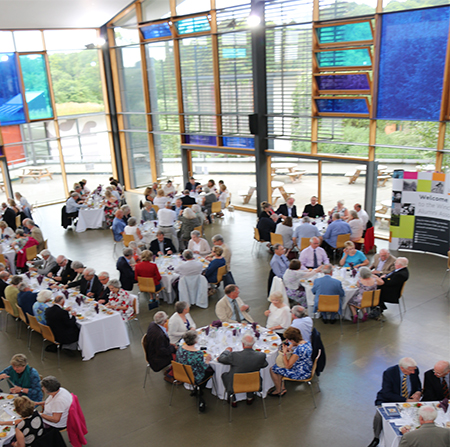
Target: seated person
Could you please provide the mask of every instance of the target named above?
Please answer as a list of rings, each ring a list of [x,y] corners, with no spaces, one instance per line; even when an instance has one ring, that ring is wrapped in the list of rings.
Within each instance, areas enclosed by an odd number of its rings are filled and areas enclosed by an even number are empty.
[[[178,220],[181,221],[181,225],[179,233],[180,240],[183,247],[187,246],[189,242],[191,232],[197,227],[202,225],[202,223],[191,208],[185,208],[183,212],[179,215]]]
[[[373,273],[381,275],[385,275],[393,271],[394,271],[396,258],[390,254],[389,249],[380,249],[379,253],[375,254],[372,260],[372,263],[369,268],[373,270]]]
[[[59,255],[56,259],[56,264],[53,268],[47,275],[47,276],[64,285],[74,280],[76,276],[76,273],[73,268],[72,261],[68,259],[63,255]]]
[[[318,200],[316,196],[312,196],[310,204],[305,205],[303,212],[303,216],[307,215],[308,217],[313,218],[325,216],[325,213],[322,205],[318,203]]]
[[[273,292],[268,299],[271,303],[268,310],[263,313],[268,317],[266,324],[266,328],[270,330],[274,331],[280,334],[284,332],[291,324],[291,316],[290,309],[289,305],[284,302],[283,298],[283,294],[280,292]]]
[[[172,206],[172,210],[175,211],[177,219],[180,216],[183,210],[183,204],[180,198],[178,198],[175,200],[175,204]]]
[[[311,225],[311,219],[307,216],[302,217],[302,224],[296,227],[293,233],[293,240],[294,244],[300,248],[301,246],[302,238],[307,238],[309,239],[313,237],[317,237],[321,241],[322,239],[321,235],[316,225]]]
[[[148,201],[145,201],[144,206],[144,207],[141,212],[141,218],[144,222],[157,220],[157,214],[155,210],[152,206],[152,202]]]
[[[123,220],[124,215],[123,211],[119,209],[115,212],[115,216],[112,222],[112,226],[111,226],[115,241],[118,242],[122,241],[123,237],[124,230],[126,226],[126,224]]]
[[[212,203],[217,202],[217,197],[214,190],[210,189],[207,185],[204,189],[205,194],[204,198],[203,211],[205,211],[207,216],[208,221],[211,223],[211,215]]]
[[[128,292],[123,289],[121,282],[117,279],[110,279],[107,285],[110,290],[110,292],[106,306],[108,308],[118,311],[121,315],[123,320],[126,321],[134,314],[133,301]]]
[[[5,289],[5,299],[10,302],[13,310],[14,316],[16,318],[19,316],[18,311],[16,304],[18,304],[18,297],[19,291],[18,286],[22,283],[23,279],[21,276],[16,275],[11,277],[9,285]]]
[[[351,234],[351,229],[348,223],[342,220],[339,213],[334,213],[332,217],[332,222],[328,226],[326,231],[323,237],[322,247],[326,250],[330,256],[336,248],[338,235]]]
[[[141,262],[138,262],[135,266],[135,280],[138,281],[138,277],[152,278],[154,282],[155,286],[155,290],[158,291],[161,289],[161,276],[158,269],[157,265],[155,263],[151,262],[153,258],[153,253],[148,250],[144,250],[141,254]]]
[[[258,222],[257,227],[260,236],[260,240],[268,242],[270,241],[270,233],[275,233],[276,229],[276,225],[278,220],[278,215],[274,214],[269,217],[268,216],[260,218]]]
[[[78,213],[80,209],[85,207],[82,203],[78,203],[81,198],[81,196],[77,192],[73,192],[70,196],[68,200],[66,202],[66,213],[68,217],[78,217]]]
[[[190,308],[188,303],[184,301],[179,301],[175,303],[175,312],[170,318],[168,322],[168,333],[170,341],[174,345],[178,343],[183,336],[184,333],[192,329],[196,330],[196,325],[189,313]]]
[[[153,240],[150,244],[150,251],[159,256],[170,255],[176,252],[175,248],[170,238],[166,238],[164,232],[158,230],[157,234],[157,238]]]
[[[337,205],[328,213],[330,217],[336,213],[340,215],[340,218],[348,218],[349,214],[348,210],[344,207],[344,201],[342,200],[338,200],[337,203]]]
[[[26,249],[35,246],[39,246],[39,242],[30,235],[25,235],[24,230],[20,228],[16,230],[16,237],[15,241],[11,243],[11,247],[17,251],[16,260],[16,264],[17,268],[22,269],[26,271],[29,268],[26,266],[27,258],[26,253]]]
[[[183,197],[182,195],[181,199],[183,206],[193,205],[197,203],[196,202],[195,198],[191,197],[190,194],[189,190],[185,189],[183,192]]]
[[[369,262],[365,255],[360,251],[356,249],[354,243],[348,240],[345,244],[345,247],[343,251],[343,255],[340,261],[340,265],[344,267],[350,267],[350,263],[352,263],[354,268],[358,268],[369,264]]]
[[[137,225],[137,219],[134,217],[130,217],[126,226],[124,229],[124,234],[133,236],[135,241],[139,241],[143,239],[143,237],[140,230]]]
[[[351,233],[350,238],[351,241],[356,241],[362,238],[364,229],[363,230],[363,225],[362,221],[358,216],[356,211],[354,210],[350,210],[349,215],[349,217],[347,221],[351,229]]]
[[[302,280],[308,279],[315,275],[322,270],[320,267],[311,271],[305,271],[300,269],[301,264],[299,260],[294,259],[289,262],[289,268],[285,272],[283,276],[283,282],[285,286],[288,298],[294,301],[302,306],[306,308],[308,307],[305,290],[301,283]]]
[[[422,401],[441,401],[445,398],[449,398],[449,386],[450,362],[443,360],[436,362],[434,368],[425,372],[424,376],[423,397]]]
[[[301,269],[303,270],[317,268],[322,265],[325,265],[330,263],[326,253],[324,249],[320,247],[320,238],[316,237],[312,237],[310,240],[310,246],[306,248],[301,251],[299,259],[301,263]]]
[[[48,309],[53,296],[52,291],[47,289],[45,290],[41,290],[37,295],[36,301],[33,305],[33,311],[32,315],[34,315],[39,323],[47,325],[47,322],[45,316],[46,309]]]
[[[173,198],[177,192],[173,184],[172,180],[168,180],[166,185],[163,188],[163,189],[165,196],[167,196]]]
[[[185,190],[189,191],[187,192],[195,191],[197,187],[201,185],[198,181],[197,183],[195,178],[191,176],[185,186]]]
[[[78,286],[80,287],[80,293],[89,297],[97,299],[102,290],[102,285],[99,280],[93,268],[85,268],[83,271],[83,277],[78,281],[74,281],[66,285],[65,288],[70,288]]]
[[[271,204],[265,201],[264,200],[261,204],[261,211],[258,217],[260,219],[264,218],[268,218],[277,213],[275,213]],[[278,220],[280,216],[277,215],[277,220]]]
[[[221,184],[219,187],[219,190],[218,201],[222,202],[221,203],[221,209],[224,209],[225,207],[230,194],[229,193],[225,184]],[[220,215],[223,215],[223,213],[220,213]]]
[[[159,189],[157,192],[157,194],[153,201],[153,204],[159,208],[157,209],[161,209],[165,208],[167,202],[169,202],[172,200],[168,197],[166,197],[164,192],[163,189]]]
[[[214,374],[214,370],[208,365],[212,358],[210,354],[204,356],[204,351],[196,349],[195,345],[198,340],[198,333],[194,330],[187,330],[183,336],[184,344],[178,347],[176,357],[176,361],[182,364],[191,366],[193,372],[195,384],[202,384],[198,387],[199,397],[199,409],[201,412],[205,411],[206,404],[202,396],[208,380],[206,380]]]
[[[198,254],[202,256],[207,256],[211,251],[211,249],[208,243],[205,239],[201,238],[201,235],[199,231],[195,230],[191,232],[191,238],[188,244],[188,249],[192,251],[194,254]]]
[[[133,258],[133,250],[130,248],[123,248],[123,256],[119,257],[119,258],[116,264],[116,269],[120,272],[119,280],[122,284],[122,288],[127,291],[132,291],[135,281],[135,273],[132,264]],[[97,300],[98,299],[100,292],[97,296]]]
[[[297,218],[297,213],[296,207],[294,204],[295,200],[294,197],[290,197],[286,200],[286,204],[281,204],[275,213],[282,217],[284,220],[286,217]]]
[[[220,321],[231,323],[246,321],[249,323],[253,323],[253,319],[249,313],[249,306],[245,304],[239,296],[239,288],[233,284],[229,284],[224,288],[225,296],[217,302],[215,309],[217,317]]]
[[[283,377],[297,380],[306,379],[311,376],[313,362],[311,358],[312,352],[312,344],[303,340],[300,330],[290,326],[283,334],[288,344],[283,344],[282,348],[284,368],[275,364],[270,371],[271,377],[275,385],[274,389],[268,393],[271,396],[283,396],[287,391],[284,387]]]
[[[8,239],[9,238],[14,238],[15,234],[14,230],[8,226],[8,224],[4,221],[0,221],[0,230],[1,238],[4,239],[6,235]]]
[[[47,276],[57,265],[56,259],[54,257],[48,249],[43,249],[40,253],[42,260],[32,262],[34,266],[29,268],[30,271],[36,271],[39,275]]]
[[[291,310],[292,316],[292,321],[291,326],[296,328],[300,330],[303,340],[308,341],[306,342],[311,342],[311,336],[313,328],[313,321],[308,315],[308,311],[303,307],[299,305],[294,305]]]
[[[223,256],[223,249],[218,246],[213,246],[212,253],[214,256],[213,260],[210,263],[204,273],[208,283],[217,283],[217,277],[218,269],[226,265],[226,262]]]
[[[24,314],[27,321],[28,321],[27,314],[33,315],[33,306],[36,301],[38,293],[33,292],[31,287],[25,282],[21,282],[18,286],[19,293],[18,294],[17,299],[19,307],[21,308]]]
[[[409,262],[407,258],[403,257],[398,257],[395,262],[395,270],[388,274],[380,277],[384,280],[384,284],[380,288],[381,292],[380,299],[380,306],[382,310],[386,310],[385,302],[398,304],[403,285],[409,278],[408,264]]]
[[[276,234],[281,234],[283,239],[283,246],[288,250],[292,249],[294,245],[292,235],[293,237],[292,218],[290,217],[286,217],[283,221],[278,223],[276,229]]]
[[[195,259],[192,251],[188,249],[183,251],[182,255],[185,261],[186,262],[181,262],[175,267],[174,272],[180,275],[181,277],[186,276],[198,275],[202,273],[203,268],[203,264]]]

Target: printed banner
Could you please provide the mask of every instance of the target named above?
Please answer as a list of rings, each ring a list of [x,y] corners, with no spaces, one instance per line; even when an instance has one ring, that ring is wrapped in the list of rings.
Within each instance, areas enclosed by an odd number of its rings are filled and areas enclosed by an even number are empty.
[[[444,173],[420,172],[411,172],[399,170],[394,172],[392,183],[393,185],[390,230],[390,249],[408,249],[429,252],[446,255],[450,248],[450,180]]]

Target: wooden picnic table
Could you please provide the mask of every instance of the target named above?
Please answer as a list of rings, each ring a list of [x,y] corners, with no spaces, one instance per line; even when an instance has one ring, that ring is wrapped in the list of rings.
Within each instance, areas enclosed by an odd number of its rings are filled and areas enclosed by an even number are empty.
[[[50,177],[51,180],[52,178],[52,173],[47,169],[49,168],[32,168],[28,169],[28,173],[26,168],[23,169],[23,174],[18,176],[21,180],[21,184],[25,178],[33,178],[34,180],[38,180],[38,183],[42,177]]]

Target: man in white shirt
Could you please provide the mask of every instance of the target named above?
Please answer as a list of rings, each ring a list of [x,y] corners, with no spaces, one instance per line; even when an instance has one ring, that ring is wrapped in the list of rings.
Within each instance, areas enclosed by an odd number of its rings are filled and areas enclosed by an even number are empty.
[[[313,327],[313,323],[312,319],[308,315],[307,310],[303,307],[299,305],[296,305],[291,308],[292,320],[291,326],[296,328],[300,330],[303,339],[308,342],[311,342],[311,335]]]
[[[66,214],[71,215],[70,217],[77,217],[79,209],[83,208],[84,206],[76,202],[80,197],[79,193],[74,192],[66,202]]]
[[[183,251],[182,255],[186,262],[180,262],[173,272],[180,274],[180,276],[187,276],[200,275],[203,269],[203,264],[200,262],[194,259],[194,255],[192,251],[187,249]]]
[[[356,211],[358,216],[361,220],[363,224],[363,230],[366,230],[368,221],[369,221],[369,216],[367,212],[363,209],[362,208],[361,204],[357,203],[354,206],[354,210]]]
[[[320,239],[317,237],[312,237],[310,240],[310,246],[304,249],[301,253],[299,259],[301,263],[301,269],[306,271],[309,267],[313,269],[318,267],[321,265],[325,265],[329,264],[329,259],[324,249],[320,247]]]
[[[171,238],[177,252],[179,248],[179,244],[176,232],[173,226],[177,218],[176,212],[172,210],[170,201],[168,201],[165,206],[166,207],[160,209],[157,214],[159,224],[158,229],[163,232],[166,237]]]

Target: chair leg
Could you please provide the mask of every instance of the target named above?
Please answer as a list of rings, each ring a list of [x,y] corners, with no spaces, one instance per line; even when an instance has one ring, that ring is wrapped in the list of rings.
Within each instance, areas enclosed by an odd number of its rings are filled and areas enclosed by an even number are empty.
[[[60,369],[60,353],[61,345],[57,345],[57,357],[58,365],[58,369]]]
[[[171,406],[172,400],[173,395],[174,387],[176,381],[174,380],[172,384],[172,386],[170,398],[169,406]]]
[[[320,385],[320,381],[318,377],[316,375],[317,383],[318,392],[321,392]]]
[[[42,361],[44,360],[45,356],[45,343],[46,339],[43,339],[42,345],[41,360]]]
[[[441,283],[441,287],[443,285],[446,278],[449,272],[449,269],[447,269],[445,274]]]
[[[229,397],[229,422],[232,422],[232,398],[234,395],[235,394],[231,394]]]
[[[343,330],[342,321],[342,317],[343,316],[339,315],[340,325],[341,331],[341,335],[343,335]]]
[[[313,390],[311,381],[307,382],[309,386],[311,393],[313,399],[314,407],[317,408],[316,404]]]
[[[143,388],[145,388],[147,377],[148,373],[149,375],[148,367],[149,369],[149,365],[147,365],[145,371],[144,381]]]
[[[360,309],[356,309],[357,321],[357,332],[359,332],[359,319]]]
[[[30,328],[30,330],[28,340],[28,350],[31,350],[31,339],[32,333],[34,330]]]
[[[267,419],[267,416],[265,404],[265,398],[263,396],[262,392],[259,394],[261,394],[262,404],[263,406],[264,418]]]

